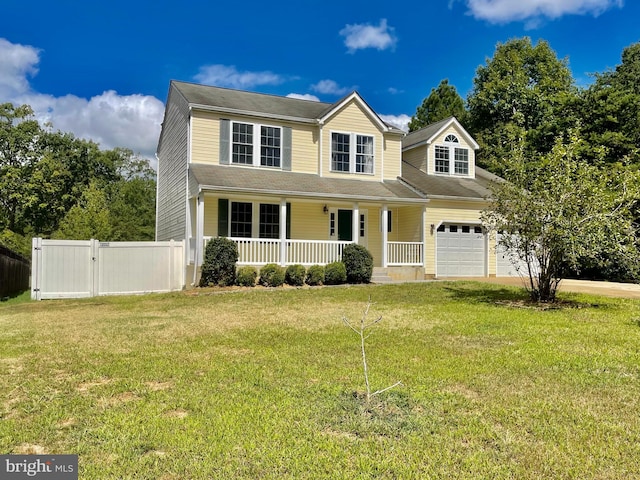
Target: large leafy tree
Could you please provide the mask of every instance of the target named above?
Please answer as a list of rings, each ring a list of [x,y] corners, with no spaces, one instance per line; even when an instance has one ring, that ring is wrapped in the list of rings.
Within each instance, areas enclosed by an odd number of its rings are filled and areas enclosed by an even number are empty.
[[[24,228],[25,224],[23,217],[24,205],[28,191],[27,185],[32,172],[40,157],[40,146],[39,141],[43,132],[38,123],[33,117],[33,110],[26,105],[16,107],[10,103],[0,104],[0,227],[15,232],[19,232]]]
[[[467,121],[467,112],[462,98],[458,93],[455,87],[448,83],[448,79],[444,79],[440,83],[437,88],[432,88],[430,95],[425,98],[412,117],[409,123],[409,131],[412,132],[436,122],[454,116],[464,125]]]
[[[587,156],[594,147],[606,147],[606,159],[610,162],[616,162],[626,158],[635,163],[640,163],[639,151],[640,147],[640,43],[636,43],[622,50],[622,63],[614,69],[601,74],[597,74],[594,83],[583,92],[581,108],[582,125],[589,148],[584,151]]]
[[[481,146],[478,160],[497,174],[505,174],[502,161],[515,145],[522,145],[528,158],[535,158],[536,154],[549,152],[557,137],[575,124],[575,115],[571,113],[575,107],[577,92],[566,60],[560,60],[546,41],[540,41],[534,46],[528,37],[511,40],[497,46],[493,57],[477,69],[473,89],[467,99],[470,119],[469,129]]]
[[[89,221],[81,218],[98,202],[105,214],[94,213],[98,223],[108,217],[110,224],[109,229],[101,228],[93,229],[102,235],[101,240],[153,240],[155,220],[155,172],[151,169],[147,160],[135,155],[128,149],[101,150],[95,142],[76,138],[71,134],[44,128],[34,119],[32,110],[28,105],[16,106],[8,103],[0,105],[0,244],[27,245],[31,236],[49,237],[56,231],[58,236],[66,232],[75,237],[85,235]]]
[[[75,240],[83,240],[96,239],[106,241],[110,241],[112,237],[111,215],[109,210],[106,196],[104,191],[95,180],[83,192],[79,202],[71,208],[66,214],[60,223],[60,228],[54,234],[55,238]]]
[[[534,301],[554,302],[558,285],[568,270],[579,271],[585,263],[601,266],[615,258],[616,264],[625,266],[628,276],[637,278],[640,261],[638,225],[634,223],[633,208],[640,197],[640,176],[638,172],[620,165],[603,164],[596,165],[581,158],[580,152],[584,151],[583,141],[573,135],[566,144],[558,140],[550,152],[544,155],[536,162],[525,160],[524,145],[519,145],[505,160],[510,181],[494,185],[492,203],[483,213],[483,221],[491,230],[503,232],[501,244],[516,257],[514,263],[527,265],[521,272]]]

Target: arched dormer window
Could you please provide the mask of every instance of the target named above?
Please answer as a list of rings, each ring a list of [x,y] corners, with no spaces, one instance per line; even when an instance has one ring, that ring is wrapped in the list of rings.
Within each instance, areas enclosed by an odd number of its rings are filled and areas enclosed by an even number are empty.
[[[437,174],[452,175],[469,175],[469,152],[467,148],[461,148],[460,143],[457,136],[453,134],[448,134],[444,139],[443,145],[435,145],[435,171]],[[451,164],[453,159],[453,166]]]

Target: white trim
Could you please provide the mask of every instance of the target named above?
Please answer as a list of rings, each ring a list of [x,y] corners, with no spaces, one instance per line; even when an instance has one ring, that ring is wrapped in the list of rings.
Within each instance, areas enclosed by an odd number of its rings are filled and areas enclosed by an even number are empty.
[[[352,210],[352,242],[359,244],[359,240],[360,236],[359,237],[360,228],[359,230],[360,222],[360,217],[359,204],[354,202]]]
[[[278,125],[235,120],[230,120],[229,137],[229,165],[236,166],[245,166],[263,168],[277,170],[282,170],[283,158],[283,127]],[[252,135],[253,139],[252,146],[253,150],[252,157],[252,163],[239,163],[233,161],[233,130],[234,124],[249,125],[253,126],[253,131]],[[263,127],[279,129],[280,133],[280,148],[279,166],[261,165],[261,143],[262,135],[261,128]]]
[[[388,264],[388,253],[387,249],[388,239],[388,205],[383,203],[381,215],[382,245],[382,267],[386,268]]]

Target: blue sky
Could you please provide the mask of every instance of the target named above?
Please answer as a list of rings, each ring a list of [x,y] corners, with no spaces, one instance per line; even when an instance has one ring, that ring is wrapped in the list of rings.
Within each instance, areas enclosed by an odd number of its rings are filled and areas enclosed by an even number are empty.
[[[169,81],[175,79],[280,95],[295,95],[332,103],[355,88],[385,120],[404,125],[425,97],[446,77],[464,99],[472,88],[476,69],[493,55],[497,43],[524,36],[548,41],[560,58],[566,58],[579,86],[590,83],[589,73],[602,72],[619,64],[623,48],[640,40],[640,2],[617,0],[431,0],[401,4],[384,0],[357,1],[329,0],[216,2],[212,1],[121,1],[100,2],[3,0],[0,33],[0,102],[30,103],[39,120],[52,122],[54,128],[97,141],[105,148],[125,146],[151,159],[155,152]]]

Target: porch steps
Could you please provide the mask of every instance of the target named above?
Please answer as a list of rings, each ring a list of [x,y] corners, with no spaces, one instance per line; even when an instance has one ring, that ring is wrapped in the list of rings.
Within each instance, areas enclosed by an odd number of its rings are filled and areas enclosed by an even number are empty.
[[[381,284],[388,283],[393,283],[394,280],[389,276],[385,268],[374,267],[372,272],[371,283]]]

